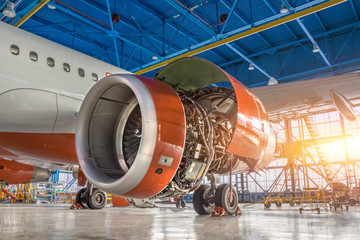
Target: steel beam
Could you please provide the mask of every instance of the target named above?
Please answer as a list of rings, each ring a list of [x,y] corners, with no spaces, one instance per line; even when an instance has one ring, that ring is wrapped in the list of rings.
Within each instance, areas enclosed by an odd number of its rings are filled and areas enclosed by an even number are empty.
[[[160,59],[161,57],[159,54],[147,49],[140,45],[133,42],[126,38],[121,36],[118,32],[114,31],[111,31],[94,22],[87,19],[75,13],[61,5],[55,2],[51,3],[59,10],[67,14],[75,19],[84,23],[93,28],[101,31],[107,34],[108,36],[113,37],[113,36],[118,39],[123,41],[129,45],[134,46],[139,49],[142,50],[151,56],[158,56]]]
[[[112,37],[113,40],[115,52],[116,59],[117,65],[117,67],[120,67],[120,64],[118,51],[117,44],[115,36]],[[111,30],[112,31],[114,31],[114,29],[113,25],[111,12],[109,0],[106,0],[108,14]]]
[[[249,24],[249,21],[248,21],[235,10],[234,11],[234,15],[238,18],[245,24]],[[256,35],[261,39],[261,41],[262,39],[264,43],[270,47],[272,47],[272,46],[269,41],[265,39],[265,37],[261,34],[260,33]],[[231,8],[228,3],[227,1],[223,0],[221,2],[227,9],[231,10]],[[229,16],[228,17],[229,19]]]
[[[60,28],[56,28],[53,26],[50,27],[54,29],[54,32],[52,33],[58,33],[63,35],[67,35],[71,37],[75,37],[78,41],[84,42],[82,43],[87,44],[94,46],[93,47],[102,51],[104,51],[103,45],[101,45],[101,44],[85,38],[86,37],[80,36],[79,35],[81,34],[73,34],[67,33],[65,29],[58,26],[56,26]],[[35,16],[34,16],[29,20],[34,22],[44,24],[44,26],[48,26],[48,23],[41,19]],[[135,64],[138,65],[139,63],[135,61],[131,61]],[[93,56],[91,57],[97,58],[99,58],[95,56]],[[87,53],[90,57],[91,55]],[[129,56],[124,56],[127,57]],[[50,23],[49,25],[51,25]],[[106,49],[105,51],[107,51]],[[112,54],[114,54],[113,52]]]
[[[19,27],[24,23],[38,11],[50,1],[51,0],[43,0],[40,2],[31,10],[24,16],[18,20],[18,22],[13,26],[18,27]]]
[[[357,21],[359,20],[359,17],[354,4],[353,0],[349,0],[350,5],[352,9],[354,15]]]
[[[235,0],[233,3],[233,4],[229,10],[229,12],[225,22],[224,23],[220,32],[221,36],[222,35],[226,27],[228,22],[232,15],[238,2],[238,0]]]
[[[299,18],[296,20],[298,24],[302,29],[310,40],[312,42],[313,46],[315,46],[319,49],[319,53],[325,62],[330,68],[331,66],[331,64],[327,58],[324,53],[318,45],[317,43],[308,30]],[[293,13],[295,12],[293,7],[289,4],[287,0],[281,0],[281,1],[288,9],[290,11]]]
[[[325,32],[327,30],[319,15],[316,13],[314,14],[320,25]],[[310,0],[306,0],[306,2],[310,2]]]
[[[200,19],[193,14],[192,14],[183,7],[185,6],[180,6],[180,5],[176,3],[171,0],[165,0],[165,2],[166,2],[172,6],[188,18],[193,22],[205,30],[209,33],[215,38],[217,38],[221,39],[222,37],[224,28],[223,28],[221,33],[220,34],[216,34],[213,29],[212,29],[208,26],[204,24],[206,22],[200,21]],[[229,11],[228,17],[226,21],[227,21],[228,21],[231,15],[235,8],[237,1],[235,1]],[[239,52],[243,55],[240,55],[246,57],[246,55],[241,53],[241,52],[236,50],[234,51],[234,48],[228,47],[231,49],[235,52],[235,53],[239,55],[239,54]],[[260,71],[264,73],[265,71],[262,69],[257,65],[256,64],[256,68]],[[250,60],[251,59],[245,58],[249,60],[249,62],[254,63]],[[245,52],[245,50],[241,49],[241,50]],[[225,22],[225,23],[226,24],[228,22]]]
[[[247,37],[252,35],[272,28],[286,23],[294,20],[298,18],[306,16],[325,9],[337,5],[348,0],[329,0],[329,1],[297,12],[279,19],[266,23],[262,25],[251,28],[248,30],[215,42],[212,42],[215,40],[213,39],[203,42],[201,47],[196,48],[196,46],[193,46],[193,50],[189,50],[187,49],[183,52],[179,52],[174,55],[170,55],[167,60],[154,64],[154,62],[148,64],[151,66],[142,69],[135,69],[132,71],[136,71],[136,74],[140,74],[145,73],[163,66],[175,60],[179,59],[183,57],[192,56],[228,43]],[[296,9],[302,8],[304,6],[300,6]],[[261,20],[265,22],[267,20]]]
[[[249,55],[248,57],[252,58],[255,57],[260,56],[260,55],[269,53],[270,54],[280,49],[298,45],[304,42],[308,41],[308,38],[306,37],[293,42],[288,43],[284,44],[268,49]],[[356,23],[351,24],[334,29],[330,30],[326,32],[314,35],[314,38],[318,38],[325,37],[331,34],[340,32],[345,30],[359,28],[360,26],[360,22],[356,22]],[[222,68],[227,66],[228,65],[235,64],[242,61],[243,60],[241,60],[237,59],[233,60],[218,65]]]
[[[136,30],[140,30],[141,32],[141,36],[145,36],[151,38],[153,41],[159,43],[157,44],[162,44],[162,41],[157,38],[152,34],[149,32],[141,28],[135,26],[129,21],[127,19],[121,18],[120,21],[123,24],[127,26]],[[97,6],[93,5],[90,1],[81,0],[82,3],[90,7],[95,9],[104,14],[107,14],[107,11],[104,9],[99,7],[103,7],[101,6]],[[174,46],[171,46],[175,51],[179,50],[180,49],[176,49]],[[123,34],[121,35],[125,36],[128,34]],[[137,22],[136,25],[138,25]]]
[[[303,75],[319,72],[320,71],[329,69],[328,65],[323,67],[317,68],[306,71],[299,73],[289,75],[282,77],[277,78],[278,81],[281,82],[288,82],[283,80],[295,77],[299,77]],[[336,64],[333,64],[333,68],[335,68],[343,66],[349,64],[357,63],[360,64],[360,58],[356,58],[358,59],[354,59],[340,63]],[[317,76],[318,77],[333,76],[333,75],[342,73],[345,71],[342,69],[338,70],[331,71],[331,74],[328,73]],[[267,81],[263,81],[253,84],[247,85],[248,88],[254,87],[267,85],[268,82]],[[358,70],[358,66],[351,70],[354,70],[352,71]],[[348,72],[352,69],[346,69],[348,70],[345,72]],[[305,80],[303,77],[302,80]],[[308,79],[312,79],[310,78],[305,78]]]
[[[200,19],[196,17],[191,13],[189,11],[185,10],[183,6],[181,6],[177,3],[172,0],[164,0],[165,2],[177,10],[188,18],[195,23],[200,27],[211,35],[214,35],[214,31],[210,27],[205,25]]]
[[[324,53],[318,45],[315,40],[307,29],[301,21],[300,19],[296,19],[296,20],[299,25],[303,30],[312,43],[314,47],[315,46],[319,49],[319,53],[325,62],[330,68],[331,66],[331,64],[327,58]]]
[[[272,14],[277,14],[279,12],[276,8],[276,11],[274,7],[268,0],[264,0],[264,2],[269,9],[274,13]],[[286,25],[288,24],[284,24],[284,26],[293,37],[295,39],[297,39],[297,37],[293,31],[294,30],[291,30],[289,26]]]
[[[271,76],[267,73],[255,63],[250,59],[243,54],[233,46],[232,45],[231,43],[226,43],[228,44],[224,44],[228,47],[233,51],[236,53],[248,62],[251,63],[252,63],[252,65],[262,73],[269,78],[271,78]]]
[[[171,22],[173,20],[177,18],[172,18],[169,20],[165,20],[165,24],[171,28],[175,31],[180,33],[185,37],[197,43],[199,40],[194,37],[193,37],[187,32],[183,30]],[[147,5],[145,1],[141,4],[140,5],[137,1],[133,1],[133,4],[135,4],[139,7],[145,7],[146,11],[154,16],[160,20],[163,21],[163,18],[156,11],[151,8],[151,6]],[[220,54],[213,50],[212,53],[223,59],[225,59],[226,58],[220,55]],[[185,15],[184,17],[186,17]],[[178,49],[177,51],[179,51]]]

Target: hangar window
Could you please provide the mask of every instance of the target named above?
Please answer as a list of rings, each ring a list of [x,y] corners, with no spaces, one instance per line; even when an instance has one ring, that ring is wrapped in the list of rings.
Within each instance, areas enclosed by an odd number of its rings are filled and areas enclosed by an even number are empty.
[[[78,68],[78,73],[80,77],[84,77],[85,75],[85,73],[83,69],[82,68]]]
[[[53,67],[55,66],[55,62],[53,58],[49,57],[48,56],[47,61],[48,66]]]
[[[15,45],[11,45],[10,50],[11,53],[15,55],[19,55],[19,47]]]
[[[66,72],[70,72],[70,65],[68,63],[64,63],[63,66],[64,71]]]
[[[98,81],[98,75],[96,73],[92,73],[92,77],[93,81]]]
[[[37,61],[38,60],[38,56],[36,52],[31,51],[29,56],[32,61]]]

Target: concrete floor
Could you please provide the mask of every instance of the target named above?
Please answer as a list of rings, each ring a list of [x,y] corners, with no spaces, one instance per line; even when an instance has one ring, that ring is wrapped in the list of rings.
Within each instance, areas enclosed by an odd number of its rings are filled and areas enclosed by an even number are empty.
[[[315,213],[307,212],[299,214],[298,207],[290,207],[285,204],[280,208],[264,209],[262,205],[257,205],[253,207],[242,208],[243,216],[219,217],[197,216],[191,207],[184,209],[177,209],[172,205],[162,205],[158,208],[148,209],[142,209],[130,207],[124,208],[117,208],[107,207],[99,211],[85,210],[70,210],[68,205],[61,206],[57,205],[0,205],[0,239],[175,239],[179,240],[186,239],[249,239],[253,240],[264,239],[360,239],[360,206],[351,207],[349,212],[344,211]]]

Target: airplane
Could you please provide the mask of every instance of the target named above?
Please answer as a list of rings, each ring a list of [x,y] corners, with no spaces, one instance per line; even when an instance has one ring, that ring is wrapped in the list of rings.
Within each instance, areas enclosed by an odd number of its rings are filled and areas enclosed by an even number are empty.
[[[337,109],[349,120],[357,118],[352,105],[359,101],[360,73],[354,73],[303,81],[258,87],[250,89],[211,62],[198,57],[182,58],[167,65],[152,78],[139,76],[30,33],[1,22],[0,65],[0,183],[13,184],[47,181],[52,169],[72,170],[80,185],[87,185],[77,193],[76,203],[92,209],[102,209],[106,202],[105,192],[131,199],[178,198],[194,191],[193,207],[199,215],[209,215],[216,206],[220,206],[231,216],[238,210],[237,192],[228,184],[216,185],[215,174],[231,174],[243,171],[258,171],[267,167],[273,159],[277,144],[272,122],[278,122],[284,119]],[[218,87],[219,82],[226,82],[232,88]],[[201,184],[206,176],[211,185]]]

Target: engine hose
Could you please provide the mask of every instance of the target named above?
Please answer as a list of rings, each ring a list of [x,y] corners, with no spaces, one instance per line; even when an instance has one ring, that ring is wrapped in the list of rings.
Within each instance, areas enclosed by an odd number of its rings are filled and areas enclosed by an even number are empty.
[[[210,143],[210,148],[209,145],[208,145],[204,134],[202,134],[203,141],[209,153],[209,159],[207,163],[205,164],[207,164],[202,176],[192,188],[190,188],[189,192],[196,190],[201,184],[208,171],[213,160],[215,155],[215,151],[213,151],[213,138],[212,140],[213,132],[213,128],[210,126],[212,125],[207,117],[206,119],[205,119],[208,125],[209,134],[210,138],[209,137]],[[206,110],[197,102],[190,98],[186,96],[184,96],[185,98],[195,105],[195,108],[199,114],[200,115],[201,115],[205,114],[206,117]],[[200,112],[200,108],[201,109],[203,113]],[[202,123],[202,127],[204,128],[204,126]],[[204,129],[203,128],[204,133],[205,133]]]

